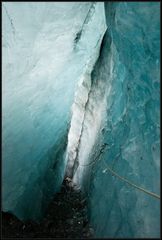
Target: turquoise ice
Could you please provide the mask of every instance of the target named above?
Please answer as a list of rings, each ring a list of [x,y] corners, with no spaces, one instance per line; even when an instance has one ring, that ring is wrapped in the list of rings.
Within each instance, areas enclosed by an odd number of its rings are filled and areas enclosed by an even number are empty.
[[[96,237],[126,238],[159,237],[160,233],[160,200],[129,185],[117,177],[112,175],[108,168],[110,167],[114,172],[132,183],[160,196],[160,4],[156,2],[87,2],[53,3],[45,2],[33,3],[2,3],[2,123],[2,203],[3,211],[11,212],[21,219],[41,219],[48,202],[59,189],[65,174],[73,176],[73,180],[86,192],[88,198],[89,216]]]

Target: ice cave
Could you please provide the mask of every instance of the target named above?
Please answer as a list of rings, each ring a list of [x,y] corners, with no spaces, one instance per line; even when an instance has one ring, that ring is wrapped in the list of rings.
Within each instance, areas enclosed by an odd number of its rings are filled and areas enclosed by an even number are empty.
[[[40,222],[43,217],[50,202],[60,191],[64,179],[70,179],[72,184],[86,196],[87,212],[88,221],[93,230],[93,237],[102,238],[160,238],[160,2],[130,2],[2,2],[2,211],[6,214],[11,214],[24,223],[28,221]],[[57,207],[53,216],[58,216]],[[81,238],[82,234],[74,237]]]

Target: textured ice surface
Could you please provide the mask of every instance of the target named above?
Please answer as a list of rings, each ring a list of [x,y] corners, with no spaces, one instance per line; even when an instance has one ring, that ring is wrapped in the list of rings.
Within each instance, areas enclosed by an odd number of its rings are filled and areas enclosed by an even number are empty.
[[[2,15],[3,19],[3,86],[3,186],[3,210],[13,212],[20,218],[39,218],[43,211],[43,207],[48,201],[52,194],[58,190],[63,177],[66,163],[67,163],[66,174],[70,176],[87,191],[89,198],[89,212],[91,222],[97,237],[111,237],[115,238],[124,237],[159,237],[159,200],[152,197],[131,187],[110,174],[107,169],[105,163],[112,167],[118,174],[138,185],[159,195],[160,181],[159,159],[160,145],[159,141],[160,130],[159,73],[160,59],[159,55],[160,23],[160,17],[159,2],[135,2],[105,3],[105,14],[104,13],[104,3],[42,3],[3,3]],[[104,36],[106,29],[105,16],[108,29]]]
[[[160,40],[160,10],[159,3],[129,3],[123,2],[121,3],[106,3],[106,13],[108,30],[100,59],[100,67],[97,66],[99,76],[104,79],[107,86],[107,115],[105,122],[100,131],[100,136],[94,149],[99,151],[103,143],[107,143],[108,146],[92,169],[91,175],[90,198],[90,217],[97,237],[159,237],[160,211],[160,201],[150,196],[131,187],[110,174],[107,170],[104,161],[116,171],[120,175],[126,178],[140,186],[160,195],[160,153],[159,132],[160,122],[159,70],[160,63],[159,58]]]
[[[71,109],[77,84],[85,72],[90,61],[95,62],[102,38],[106,28],[103,3],[54,3],[44,2],[38,3],[18,2],[16,3],[3,3],[2,8],[3,25],[2,27],[3,37],[2,41],[3,45],[3,85],[3,122],[3,161],[2,165],[3,169],[3,210],[12,212],[20,218],[25,219],[31,218],[38,219],[41,215],[47,202],[54,192],[58,190],[64,174],[64,167],[65,163],[63,153],[65,150],[68,130],[70,125]]]

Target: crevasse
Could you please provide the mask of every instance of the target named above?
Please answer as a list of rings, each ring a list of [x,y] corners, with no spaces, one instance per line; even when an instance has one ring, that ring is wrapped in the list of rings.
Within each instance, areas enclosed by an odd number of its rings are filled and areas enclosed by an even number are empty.
[[[132,237],[159,237],[160,231],[160,205],[158,200],[130,186],[111,174],[106,165],[118,174],[139,186],[159,195],[160,189],[160,130],[160,99],[159,94],[160,82],[159,77],[160,55],[159,51],[160,27],[160,19],[159,2],[131,2],[105,3],[100,2],[74,3],[44,3],[39,4],[33,3],[3,3],[2,19],[3,45],[2,59],[3,69],[3,106],[2,124],[3,150],[3,182],[3,210],[12,212],[21,219],[37,219],[41,217],[47,204],[54,193],[58,191],[65,174],[70,177],[87,193],[89,210],[89,218],[94,229],[96,237]]]

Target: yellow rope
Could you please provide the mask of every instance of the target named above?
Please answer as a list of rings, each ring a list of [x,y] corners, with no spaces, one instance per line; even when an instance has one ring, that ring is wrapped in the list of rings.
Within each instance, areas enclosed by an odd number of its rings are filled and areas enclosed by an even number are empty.
[[[135,184],[131,182],[127,179],[119,175],[114,171],[113,172],[112,168],[109,167],[105,162],[104,160],[104,162],[105,164],[107,169],[115,176],[121,180],[134,187],[135,188],[136,188],[141,191],[144,192],[149,195],[158,199],[160,199],[160,196],[143,188],[138,186]]]

